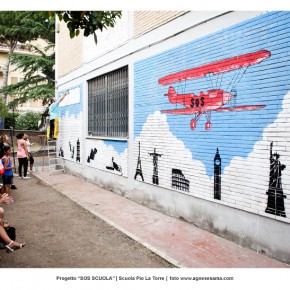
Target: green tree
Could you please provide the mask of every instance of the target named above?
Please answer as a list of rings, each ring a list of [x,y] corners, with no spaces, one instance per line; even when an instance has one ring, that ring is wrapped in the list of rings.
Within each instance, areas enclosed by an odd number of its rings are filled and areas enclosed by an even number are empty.
[[[15,129],[20,130],[38,130],[39,126],[39,123],[41,119],[41,117],[39,113],[31,112],[26,112],[28,113],[21,114],[17,116],[16,120]]]
[[[9,95],[18,96],[15,100],[9,103],[10,108],[15,107],[20,104],[25,102],[30,99],[42,99],[44,104],[54,96],[54,73],[55,55],[54,51],[55,33],[55,22],[53,17],[46,19],[43,14],[43,12],[35,12],[31,11],[27,12],[0,12],[0,20],[2,15],[2,21],[10,17],[18,20],[21,24],[21,30],[17,21],[14,28],[14,23],[10,23],[10,30],[5,26],[0,27],[0,34],[2,30],[3,40],[10,44],[14,43],[17,37],[12,38],[12,32],[10,32],[11,36],[9,41],[8,34],[9,31],[17,31],[20,33],[27,31],[20,39],[25,42],[41,38],[47,41],[47,46],[42,49],[39,48],[30,44],[30,49],[36,53],[34,55],[22,54],[17,54],[13,53],[14,49],[9,55],[9,62],[14,65],[23,72],[23,81],[10,85],[4,84],[3,88],[0,90],[5,96]]]
[[[76,36],[80,35],[80,32],[83,31],[83,35],[86,37],[93,34],[96,44],[97,40],[96,31],[100,30],[101,32],[105,28],[114,27],[118,18],[121,18],[121,11],[60,11],[54,12],[50,11],[45,13],[47,18],[51,17],[55,13],[57,14],[60,21],[67,23],[67,27],[69,30],[70,37],[73,38]]]
[[[25,55],[15,54],[11,56],[11,63],[15,65],[17,69],[22,70],[23,74],[23,80],[15,84],[13,84],[3,87],[0,91],[6,94],[17,96],[17,98],[10,102],[8,106],[11,108],[23,103],[27,102],[29,100],[34,100],[41,99],[43,102],[43,104],[47,104],[50,99],[54,97],[55,93],[54,68],[55,60],[54,45],[48,45],[42,50],[34,46],[31,46],[38,55]]]
[[[12,13],[12,17],[16,17],[15,13],[20,17],[19,13],[23,13],[22,27],[23,31],[32,30],[31,34],[26,34],[28,40],[36,39],[38,37],[48,40],[48,46],[41,50],[34,46],[30,46],[38,54],[34,55],[19,55],[11,53],[9,60],[13,64],[24,73],[24,80],[15,84],[3,87],[0,91],[6,95],[13,95],[18,97],[8,105],[10,108],[14,107],[31,99],[42,99],[45,106],[55,93],[55,72],[54,68],[55,62],[54,46],[55,42],[55,14],[58,15],[59,19],[66,22],[69,29],[69,33],[72,38],[80,34],[81,29],[86,37],[94,33],[96,39],[95,31],[110,27],[114,27],[117,18],[121,18],[121,12],[117,11],[67,11],[51,12],[53,11],[43,12],[39,12],[0,12],[0,20],[2,13],[3,20],[9,18],[8,14]],[[13,22],[9,22],[9,26],[13,27]],[[0,21],[0,34],[1,32],[1,19]],[[17,24],[15,30],[19,31]],[[3,32],[3,40],[5,38]]]
[[[0,97],[0,120],[2,120],[8,115],[8,111],[7,107],[4,103],[2,99]]]
[[[48,32],[44,27],[43,23],[34,21],[43,13],[28,11],[0,11],[0,42],[8,46],[9,50],[9,56],[13,55],[14,51],[16,47],[19,43],[25,43],[38,38],[40,35],[45,38],[48,36]],[[5,87],[8,82],[8,77],[11,58],[8,56],[5,66],[3,77],[3,86]],[[7,100],[7,92],[3,91],[4,95],[3,99],[5,104]],[[46,19],[42,16],[42,22],[46,22],[49,23],[50,21]],[[51,36],[49,40],[52,40]]]
[[[5,124],[4,129],[10,129],[11,127],[15,128],[16,120],[19,115],[19,113],[17,112],[11,111],[13,112],[8,112],[6,116],[5,117]]]

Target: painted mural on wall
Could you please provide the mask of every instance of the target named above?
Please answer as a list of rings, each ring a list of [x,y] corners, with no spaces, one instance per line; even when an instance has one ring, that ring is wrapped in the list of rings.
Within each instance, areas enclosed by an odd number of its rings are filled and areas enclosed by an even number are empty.
[[[153,168],[152,183],[157,185],[159,184],[158,169],[158,159],[164,154],[159,154],[156,152],[156,148],[154,148],[154,152],[148,153],[151,157],[152,155],[153,161]]]
[[[106,169],[114,171],[120,172],[121,175],[123,175],[122,171],[122,167],[119,165],[114,161],[114,157],[112,157],[111,164],[107,166],[106,165]]]
[[[127,141],[118,141],[100,140],[91,138],[93,139],[87,139],[86,144],[86,154],[87,158],[86,162],[87,166],[112,173],[121,176],[128,177],[127,162]]]
[[[139,148],[138,155],[138,159],[137,163],[136,170],[134,178],[136,180],[139,175],[142,180],[143,182],[144,180],[142,169],[142,164],[141,164],[142,162],[140,156],[140,141],[139,143],[138,150]]]
[[[97,149],[95,148],[93,149],[91,149],[90,153],[87,158],[87,163],[90,163],[92,159],[93,160],[94,160],[97,153]]]
[[[286,65],[289,61],[289,23],[290,11],[268,13],[168,50],[134,64],[134,95],[134,138],[135,180],[181,192],[197,197],[283,221],[289,223],[290,205],[288,195],[290,191],[290,143],[288,137],[290,130],[290,87],[289,83],[290,71]],[[272,153],[269,161],[272,144],[280,154]],[[278,177],[269,177],[269,166]],[[202,115],[206,116],[204,126],[199,126]],[[161,154],[154,161],[154,154]],[[276,188],[270,185],[276,180]],[[282,186],[282,171],[283,173],[283,191]]]
[[[172,188],[175,189],[183,191],[189,192],[190,181],[186,179],[184,175],[180,169],[172,169]]]
[[[281,164],[280,160],[280,156],[277,152],[273,154],[272,147],[273,149],[273,143],[271,143],[270,148],[270,162],[269,183],[269,187],[266,193],[268,196],[267,207],[265,211],[267,213],[284,217],[286,217],[285,211],[284,200],[287,196],[283,194],[282,181],[282,171],[287,167],[283,164]]]
[[[214,159],[214,199],[222,200],[221,199],[221,159],[218,148],[217,149]]]
[[[59,155],[65,159],[73,162],[82,163],[81,157],[82,155],[82,145],[80,141],[80,136],[82,136],[82,128],[83,124],[82,117],[82,105],[83,93],[81,84],[77,86],[66,88],[71,93],[66,97],[65,101],[61,102],[60,109],[60,131],[58,141],[59,151]]]
[[[255,52],[241,55],[221,60],[215,62],[179,72],[163,77],[158,80],[159,84],[166,85],[196,78],[204,77],[208,78],[210,88],[205,94],[202,90],[197,96],[193,93],[178,94],[171,85],[168,89],[168,93],[164,94],[172,104],[180,104],[186,107],[185,108],[162,110],[161,112],[169,114],[194,115],[196,116],[190,121],[190,127],[193,131],[197,126],[197,122],[203,114],[206,116],[205,130],[210,130],[212,126],[211,119],[211,114],[213,111],[220,112],[226,112],[250,110],[257,110],[265,107],[265,105],[236,105],[236,99],[238,95],[236,87],[248,67],[260,63],[271,55],[269,51],[263,50]],[[219,88],[222,84],[222,77],[213,78],[217,75],[229,72],[237,69],[237,73],[230,82],[229,91],[225,91]]]

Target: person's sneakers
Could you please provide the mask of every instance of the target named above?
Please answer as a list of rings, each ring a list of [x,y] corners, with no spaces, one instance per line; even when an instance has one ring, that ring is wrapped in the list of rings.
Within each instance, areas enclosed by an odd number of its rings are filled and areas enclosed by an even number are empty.
[[[11,189],[17,189],[17,188],[13,183],[11,186]]]
[[[27,175],[30,175],[31,174],[28,170],[27,173]]]
[[[30,177],[26,176],[21,179],[30,179]]]
[[[23,179],[23,177],[21,176],[18,177],[21,179]]]

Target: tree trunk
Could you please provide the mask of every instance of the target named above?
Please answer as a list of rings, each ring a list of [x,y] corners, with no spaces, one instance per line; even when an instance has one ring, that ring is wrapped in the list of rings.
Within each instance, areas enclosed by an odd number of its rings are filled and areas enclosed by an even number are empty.
[[[3,87],[7,86],[8,84],[8,79],[10,64],[10,60],[8,56],[7,60],[3,73]],[[4,93],[3,96],[3,102],[6,106],[7,102],[7,93]]]
[[[7,86],[8,84],[8,80],[10,64],[10,60],[9,56],[13,53],[17,45],[20,35],[17,35],[16,39],[15,40],[11,42],[9,52],[7,56],[7,60],[5,68],[6,70],[4,71],[3,78],[3,87]],[[3,100],[3,101],[6,106],[7,102],[7,93],[4,93]]]
[[[19,36],[19,35],[15,38],[17,39],[13,42],[11,42],[10,48],[9,52],[7,56],[7,61],[4,69],[3,76],[3,87],[7,86],[8,84],[9,71],[10,65],[10,59],[9,57],[14,51],[18,42]],[[7,98],[8,94],[6,93],[4,93],[3,96],[3,101],[4,105],[7,105]],[[5,128],[5,118],[3,118],[1,124],[2,122],[1,127]]]

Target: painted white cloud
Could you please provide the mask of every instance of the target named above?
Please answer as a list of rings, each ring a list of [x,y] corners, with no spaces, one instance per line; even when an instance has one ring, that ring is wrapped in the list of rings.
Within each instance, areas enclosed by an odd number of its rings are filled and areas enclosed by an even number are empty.
[[[77,151],[77,142],[78,140],[82,141],[82,112],[81,112],[76,116],[73,114],[69,114],[67,111],[65,115],[60,120],[59,143],[58,142],[59,147],[63,150],[65,159],[70,160],[76,161]],[[83,163],[82,156],[83,145],[84,144],[80,143],[80,154],[81,162],[79,163]],[[72,151],[74,147],[74,155]],[[73,159],[72,157],[73,154]]]
[[[162,154],[158,159],[158,166],[159,186],[167,188],[171,188],[172,178],[172,168],[181,170],[184,176],[190,183],[190,187],[189,194],[201,197],[207,199],[212,199],[213,192],[212,188],[213,188],[212,182],[206,174],[205,166],[198,160],[193,160],[191,151],[187,149],[182,141],[178,139],[170,132],[166,115],[157,111],[153,114],[148,116],[147,120],[142,129],[140,136],[135,139],[134,148],[134,160],[135,166],[137,166],[139,142],[140,142],[140,156],[144,181],[152,184],[153,168],[153,157],[149,153],[153,153],[155,148],[157,154]],[[140,176],[137,176],[136,180],[142,180]]]
[[[290,104],[290,92],[285,95],[282,105],[282,110],[278,115],[275,121],[264,129],[263,135],[262,139],[255,144],[253,150],[248,157],[244,159],[237,157],[233,158],[230,164],[226,167],[222,176],[222,191],[223,201],[228,202],[236,206],[248,207],[248,210],[264,215],[268,196],[265,194],[268,188],[270,161],[270,145],[273,141],[273,153],[277,152],[280,156],[280,162],[287,167],[282,173],[282,183],[284,195],[289,195],[284,200],[286,216],[290,218],[290,203],[289,199],[290,187]],[[271,217],[272,215],[265,214]]]
[[[89,155],[90,157],[91,150],[97,149],[97,152],[94,159],[90,159],[89,163],[88,164],[86,159],[85,161],[87,165],[98,169],[103,170],[120,175],[122,174],[124,176],[128,176],[127,161],[128,158],[127,149],[124,150],[124,152],[119,153],[110,145],[106,145],[104,141],[100,140],[97,140],[91,139],[86,141],[86,157],[87,159]],[[109,170],[105,168],[108,166],[112,166],[112,157],[114,158],[114,162],[119,166],[121,167],[121,172],[114,170]]]
[[[121,167],[123,176],[128,176],[127,162],[128,156],[126,148],[123,153],[119,153],[110,145],[106,145],[104,141],[100,140],[91,139],[87,139],[85,144],[80,143],[80,150],[81,164],[85,164],[88,166],[103,170],[120,175],[121,175],[121,172],[109,170],[106,169],[107,166],[112,166],[112,157],[114,157],[114,162],[118,164]],[[76,145],[78,140],[82,141],[82,121],[83,115],[81,111],[76,117],[74,114],[69,114],[67,111],[65,115],[60,120],[59,145],[62,149],[64,153],[64,158],[76,162],[77,151]],[[95,147],[97,149],[97,153],[94,160],[90,160],[90,163],[87,163],[87,159],[91,152]],[[82,160],[83,150],[85,150],[85,160]],[[74,157],[72,158],[73,153],[72,150],[74,147]]]
[[[225,169],[222,175],[222,198],[221,203],[234,207],[274,218],[274,216],[265,213],[267,202],[267,197],[266,192],[268,188],[269,177],[270,157],[270,145],[273,141],[273,153],[279,153],[281,163],[286,165],[286,169],[282,173],[282,182],[284,194],[289,196],[284,200],[285,206],[285,210],[287,218],[279,218],[289,222],[290,214],[290,148],[290,93],[284,96],[283,105],[283,110],[278,114],[277,118],[273,123],[266,127],[262,135],[262,139],[255,144],[252,151],[247,158],[235,157]],[[135,166],[137,165],[138,151],[138,145],[140,141],[140,156],[144,181],[152,184],[153,166],[153,159],[150,155],[156,147],[156,153],[163,154],[158,159],[158,166],[159,186],[171,189],[172,168],[181,169],[186,179],[190,181],[190,189],[188,194],[210,200],[213,200],[213,178],[207,176],[204,164],[198,160],[194,160],[191,152],[185,146],[183,142],[175,137],[170,131],[166,116],[157,111],[153,114],[148,116],[147,120],[142,129],[140,136],[135,139],[134,148],[134,160]],[[141,181],[141,177],[137,175],[137,180]]]
[[[287,166],[282,173],[282,182],[284,194],[288,196],[284,201],[287,218],[279,218],[289,222],[290,214],[290,110],[290,92],[284,98],[281,111],[274,122],[265,128],[262,135],[262,139],[255,144],[252,151],[247,158],[235,157],[224,170],[222,177],[222,198],[221,202],[227,205],[274,218],[274,216],[265,213],[267,198],[266,192],[268,188],[269,176],[269,163],[270,145],[273,141],[273,151],[279,153],[281,163]],[[204,164],[200,160],[195,160],[190,150],[186,148],[183,142],[175,137],[170,131],[166,115],[157,111],[153,114],[149,115],[140,135],[134,141],[134,168],[137,164],[139,141],[141,147],[140,154],[143,176],[146,182],[152,184],[153,166],[153,159],[150,155],[156,148],[156,153],[162,154],[158,159],[158,166],[159,186],[171,189],[172,168],[180,169],[190,184],[190,189],[188,194],[213,201],[213,179],[207,176]],[[94,147],[98,150],[97,157],[88,164],[86,160],[80,160],[90,166],[103,170],[112,163],[112,156],[116,163],[122,167],[123,176],[128,176],[128,154],[127,149],[119,154],[112,146],[108,146],[102,140],[86,140],[86,158]],[[67,114],[61,119],[60,144],[65,153],[65,158],[70,159],[69,141],[75,145],[82,132],[82,112],[77,116]],[[137,180],[141,180],[141,176],[137,176]],[[120,174],[119,172],[111,171],[113,173]],[[83,149],[83,144],[81,144],[81,152]]]

